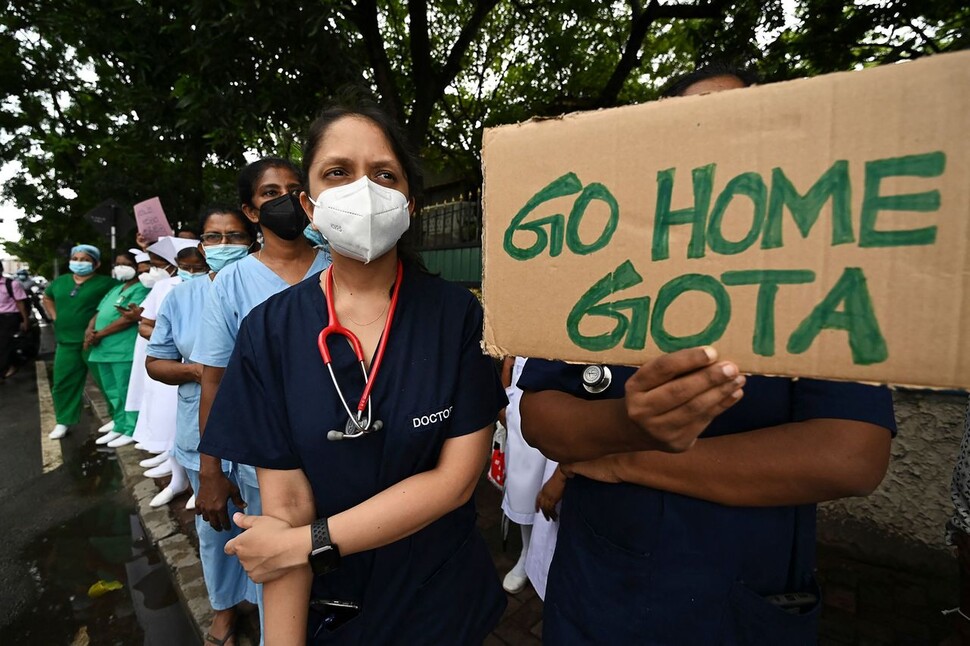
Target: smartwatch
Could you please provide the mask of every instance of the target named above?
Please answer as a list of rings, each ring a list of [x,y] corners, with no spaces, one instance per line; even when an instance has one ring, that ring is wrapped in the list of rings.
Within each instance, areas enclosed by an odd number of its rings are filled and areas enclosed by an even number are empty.
[[[333,571],[339,567],[341,557],[337,546],[332,543],[326,517],[314,521],[311,526],[311,551],[308,557],[314,575],[323,575]]]

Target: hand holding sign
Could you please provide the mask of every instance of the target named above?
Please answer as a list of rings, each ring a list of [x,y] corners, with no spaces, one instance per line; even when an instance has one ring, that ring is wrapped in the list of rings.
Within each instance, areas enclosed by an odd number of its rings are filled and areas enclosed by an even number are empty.
[[[718,360],[717,352],[712,347],[698,347],[666,354],[645,363],[624,382],[623,396],[612,390],[604,397],[586,398],[577,394],[548,388],[537,390],[525,388],[519,405],[523,437],[532,445],[540,448],[546,456],[563,464],[585,462],[613,454],[647,451],[681,452],[690,448],[712,419],[741,400],[745,380],[733,362]],[[583,366],[572,366],[561,373],[572,379],[585,378]]]
[[[158,197],[154,197],[134,205],[135,217],[139,234],[149,243],[153,243],[161,237],[175,235],[167,219]]]
[[[628,417],[643,432],[647,434],[657,443],[660,450],[679,452],[689,449],[713,419],[741,399],[745,380],[734,363],[725,361],[717,362],[717,353],[711,346],[684,350],[664,355],[641,366],[625,384],[625,404]]]

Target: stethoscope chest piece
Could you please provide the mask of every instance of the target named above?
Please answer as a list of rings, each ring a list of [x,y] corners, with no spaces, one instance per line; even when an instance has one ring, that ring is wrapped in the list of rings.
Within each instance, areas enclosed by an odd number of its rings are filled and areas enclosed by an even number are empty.
[[[609,367],[602,365],[590,365],[585,368],[582,375],[584,389],[591,394],[598,394],[604,392],[610,385],[612,381],[612,375]]]
[[[403,276],[403,263],[398,259],[397,272],[391,295],[385,326],[369,372],[365,366],[363,349],[359,340],[354,333],[340,324],[334,305],[333,288],[333,267],[328,270],[324,288],[327,305],[328,322],[318,335],[317,344],[323,361],[327,369],[337,395],[348,417],[344,431],[332,430],[328,432],[327,439],[332,441],[346,439],[358,438],[368,433],[380,430],[384,424],[379,420],[372,420],[371,391],[383,358],[398,300]],[[364,383],[364,389],[357,406],[356,414],[351,409],[338,382],[332,363],[332,358],[326,341],[330,335],[343,336],[351,346],[360,368]]]
[[[348,418],[343,431],[332,430],[328,432],[327,439],[331,441],[337,441],[345,439],[351,439],[360,437],[368,433],[380,431],[383,426],[382,420],[376,420],[368,425],[361,426],[352,418]]]

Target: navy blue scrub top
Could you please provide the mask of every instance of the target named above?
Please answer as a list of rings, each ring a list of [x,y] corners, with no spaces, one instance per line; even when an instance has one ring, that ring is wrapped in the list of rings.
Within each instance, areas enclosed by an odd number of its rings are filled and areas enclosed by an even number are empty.
[[[819,593],[815,580],[815,505],[779,507],[732,507],[629,483],[606,484],[578,476],[569,480],[563,498],[557,546],[550,570],[544,612],[544,642],[551,644],[817,644],[817,615],[820,602],[803,614],[788,614],[764,600],[765,596],[791,592]],[[851,383],[749,376],[744,398],[713,421],[700,437],[720,436],[816,418],[833,418],[869,422],[896,432],[891,395],[888,389]],[[624,397],[624,384],[636,368],[612,366],[613,380],[606,392],[592,396],[581,386],[584,366],[529,359],[518,384],[525,391],[559,390],[584,399]]]
[[[444,441],[490,426],[508,402],[493,362],[481,352],[482,309],[470,291],[406,266],[399,300],[382,363],[372,394],[374,417],[385,423],[381,430],[356,439],[328,441],[329,430],[343,430],[347,417],[317,347],[317,336],[328,321],[325,301],[318,280],[306,280],[256,306],[243,322],[200,445],[201,452],[267,469],[303,469],[314,493],[317,517],[328,517],[355,506],[407,477],[435,468]],[[316,598],[360,603],[361,615],[333,631],[319,630],[320,617],[311,609],[308,630],[310,643],[480,643],[498,622],[506,602],[486,546],[477,529],[474,501],[469,502],[411,536],[381,548],[344,557],[338,570],[314,580],[312,594]],[[364,387],[360,367],[346,339],[333,335],[330,342],[334,371],[353,411]]]

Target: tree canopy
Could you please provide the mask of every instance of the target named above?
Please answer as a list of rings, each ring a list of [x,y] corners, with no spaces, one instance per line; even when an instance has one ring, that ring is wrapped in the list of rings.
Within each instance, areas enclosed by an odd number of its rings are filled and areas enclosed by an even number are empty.
[[[372,93],[401,122],[434,176],[478,180],[481,131],[487,126],[539,116],[651,100],[668,79],[707,61],[720,60],[755,67],[767,81],[895,62],[970,45],[970,10],[962,0],[797,0],[711,0],[595,2],[584,0],[324,0],[278,3],[248,0],[11,0],[0,17],[0,161],[18,163],[23,171],[3,186],[1,195],[29,214],[20,223],[22,241],[6,246],[38,272],[49,273],[56,248],[65,242],[97,239],[82,216],[105,199],[114,198],[127,212],[135,202],[158,195],[172,220],[192,222],[206,204],[235,202],[234,177],[249,155],[299,156],[302,133],[313,116],[346,86],[358,86]]]

